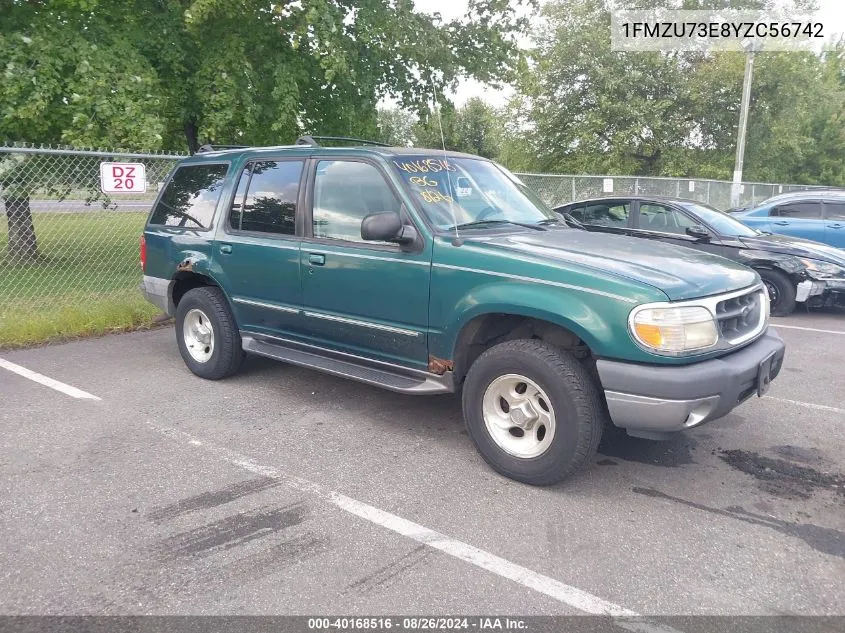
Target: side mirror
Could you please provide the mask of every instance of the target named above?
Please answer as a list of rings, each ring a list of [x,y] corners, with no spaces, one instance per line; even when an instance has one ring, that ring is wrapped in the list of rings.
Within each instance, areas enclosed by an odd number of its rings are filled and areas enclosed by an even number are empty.
[[[694,225],[686,229],[686,234],[687,234],[702,241],[706,241],[710,239],[710,234],[708,230],[704,227],[700,225]]]
[[[400,214],[396,212],[382,212],[365,216],[361,224],[361,236],[363,240],[396,242],[402,244],[412,243],[416,238],[416,231],[411,226],[404,226]]]

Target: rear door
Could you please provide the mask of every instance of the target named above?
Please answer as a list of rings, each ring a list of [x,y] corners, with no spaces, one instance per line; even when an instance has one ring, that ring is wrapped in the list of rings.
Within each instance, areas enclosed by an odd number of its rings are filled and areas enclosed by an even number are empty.
[[[770,211],[770,227],[772,232],[787,235],[818,241],[825,241],[825,222],[822,217],[822,200],[804,200],[779,204]]]
[[[145,281],[166,288],[173,275],[174,270],[186,258],[208,262],[213,259],[213,236],[214,216],[222,194],[226,187],[230,162],[202,162],[181,164],[171,175],[151,212],[144,234],[147,254],[147,263],[144,273]]]
[[[837,200],[835,201],[825,201],[823,205],[825,224],[825,242],[830,245],[840,248],[845,248],[845,200]]]
[[[284,334],[295,332],[301,321],[299,314],[302,301],[300,278],[300,238],[296,233],[295,216],[305,189],[300,186],[304,171],[304,161],[300,159],[275,158],[249,161],[241,171],[235,193],[229,202],[222,229],[218,232],[215,249],[216,272],[232,303],[239,326],[243,329],[271,334]]]

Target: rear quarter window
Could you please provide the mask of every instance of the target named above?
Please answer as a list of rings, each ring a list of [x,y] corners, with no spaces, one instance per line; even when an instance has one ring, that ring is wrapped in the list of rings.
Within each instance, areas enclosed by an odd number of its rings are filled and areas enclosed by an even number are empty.
[[[225,164],[200,164],[179,166],[165,188],[151,215],[149,224],[199,229],[206,229],[210,227],[216,206],[222,192],[225,178],[229,165]]]

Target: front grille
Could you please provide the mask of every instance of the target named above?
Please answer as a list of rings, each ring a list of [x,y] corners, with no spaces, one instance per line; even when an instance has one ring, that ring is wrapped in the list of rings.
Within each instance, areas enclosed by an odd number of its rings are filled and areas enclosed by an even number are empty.
[[[730,343],[735,344],[746,340],[752,337],[764,327],[762,311],[764,311],[762,289],[756,289],[748,293],[721,301],[716,304],[716,316],[721,336]]]

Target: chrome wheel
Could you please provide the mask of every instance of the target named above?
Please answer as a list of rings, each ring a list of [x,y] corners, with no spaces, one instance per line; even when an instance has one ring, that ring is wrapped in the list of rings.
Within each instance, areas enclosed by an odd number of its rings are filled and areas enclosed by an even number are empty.
[[[210,359],[214,351],[214,330],[208,317],[202,310],[193,308],[185,316],[183,324],[183,337],[186,349],[192,358],[199,363],[205,363]]]
[[[507,374],[495,379],[486,389],[482,403],[482,413],[487,431],[498,447],[513,456],[527,459],[536,457],[544,453],[552,443],[555,432],[555,416],[550,400],[544,391],[533,381],[526,377],[515,374]]]

